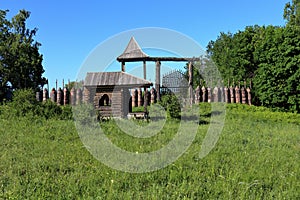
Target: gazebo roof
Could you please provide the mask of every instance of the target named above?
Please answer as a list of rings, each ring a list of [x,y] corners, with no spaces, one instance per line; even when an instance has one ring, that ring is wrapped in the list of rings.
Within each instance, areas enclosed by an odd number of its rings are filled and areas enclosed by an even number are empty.
[[[134,37],[131,37],[131,38],[126,48],[123,53],[119,56],[117,57],[117,61],[122,62],[127,62],[146,61],[173,61],[177,62],[188,61],[200,61],[200,58],[198,57],[152,57],[144,53],[141,49]]]
[[[131,75],[124,72],[88,72],[85,79],[84,86],[97,87],[111,86],[128,87],[149,87],[153,85],[150,81]]]
[[[124,59],[143,58],[148,58],[149,56],[142,51],[140,47],[136,41],[134,37],[131,37],[131,38],[126,48],[122,54],[116,59],[120,60]]]

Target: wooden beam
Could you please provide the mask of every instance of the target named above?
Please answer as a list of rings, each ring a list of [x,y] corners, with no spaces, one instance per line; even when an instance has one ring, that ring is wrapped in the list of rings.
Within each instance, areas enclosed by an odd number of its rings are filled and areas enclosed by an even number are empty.
[[[121,71],[124,72],[125,72],[125,61],[122,61],[121,66]]]
[[[166,61],[183,62],[189,62],[200,61],[200,58],[194,57],[145,57],[138,57],[134,58],[117,58],[117,61],[122,62],[130,62],[147,61],[155,61],[153,62],[160,61]]]
[[[146,61],[144,59],[143,64],[143,70],[144,78],[146,81]]]

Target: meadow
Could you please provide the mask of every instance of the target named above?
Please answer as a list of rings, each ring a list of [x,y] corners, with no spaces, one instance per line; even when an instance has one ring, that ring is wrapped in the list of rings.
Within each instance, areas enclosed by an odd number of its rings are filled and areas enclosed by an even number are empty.
[[[157,171],[144,173],[131,173],[114,170],[100,162],[91,155],[81,141],[74,124],[73,120],[47,119],[33,116],[9,117],[0,114],[0,199],[300,199],[300,115],[292,113],[274,112],[266,108],[243,105],[227,105],[225,125],[216,146],[206,157],[200,159],[199,154],[204,136],[210,124],[210,104],[200,104],[200,118],[198,130],[195,140],[189,148],[180,158],[170,165]],[[146,152],[163,147],[173,137],[180,120],[170,119],[165,124],[166,128],[151,138],[144,139],[134,138],[123,133],[118,128],[113,120],[101,122],[101,126],[110,140],[121,148],[134,152]],[[136,122],[146,127],[146,122]]]

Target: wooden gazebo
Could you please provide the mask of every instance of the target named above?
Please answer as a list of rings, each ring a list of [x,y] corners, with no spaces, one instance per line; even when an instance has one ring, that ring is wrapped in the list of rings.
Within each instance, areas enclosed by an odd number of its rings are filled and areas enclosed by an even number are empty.
[[[143,52],[134,37],[132,37],[129,42],[125,50],[124,51],[117,59],[121,64],[121,71],[125,73],[125,63],[128,62],[139,62],[139,61],[143,62],[143,73],[144,77],[142,78],[146,79],[146,63],[148,60],[156,63],[155,87],[157,91],[157,98],[159,101],[160,97],[160,83],[161,75],[160,71],[161,67],[161,62],[163,61],[184,62],[188,62],[189,64],[189,90],[190,98],[193,98],[192,92],[193,78],[192,80],[193,74],[193,67],[192,63],[195,61],[199,61],[201,59],[195,57],[191,58],[187,57],[152,57]]]
[[[84,84],[84,101],[86,102],[93,103],[96,109],[100,110],[100,115],[105,116],[122,117],[126,117],[130,110],[130,94],[129,89],[140,88],[144,88],[144,92],[148,88],[153,85],[151,82],[146,80],[146,61],[152,61],[156,63],[155,88],[157,92],[157,100],[160,100],[160,82],[161,76],[160,71],[161,65],[161,61],[171,61],[180,62],[184,61],[189,62],[189,90],[190,98],[193,99],[192,80],[192,73],[193,69],[192,63],[199,60],[199,58],[190,58],[168,57],[151,57],[144,53],[134,38],[132,37],[124,51],[117,59],[121,64],[121,72],[99,72],[87,73]],[[137,62],[142,60],[143,64],[144,79],[136,77],[125,72],[125,62]],[[147,112],[146,108],[147,106],[147,101],[145,101],[145,112]]]

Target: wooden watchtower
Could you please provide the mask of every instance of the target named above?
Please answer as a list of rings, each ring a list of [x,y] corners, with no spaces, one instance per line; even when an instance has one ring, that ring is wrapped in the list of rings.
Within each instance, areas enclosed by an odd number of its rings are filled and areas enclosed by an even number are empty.
[[[189,90],[190,98],[193,98],[193,93],[192,89],[193,81],[192,76],[193,78],[193,67],[192,63],[196,61],[200,61],[200,59],[195,57],[191,58],[187,57],[151,57],[144,53],[136,41],[134,37],[132,37],[129,42],[125,50],[117,59],[121,64],[121,71],[125,73],[125,66],[126,62],[143,62],[143,73],[144,77],[142,78],[146,79],[146,67],[146,62],[149,61],[155,62],[156,69],[155,80],[155,88],[157,92],[157,99],[160,100],[160,92],[161,82],[160,84],[161,74],[160,70],[161,68],[161,62],[163,61],[184,62],[188,62],[189,64]]]

